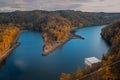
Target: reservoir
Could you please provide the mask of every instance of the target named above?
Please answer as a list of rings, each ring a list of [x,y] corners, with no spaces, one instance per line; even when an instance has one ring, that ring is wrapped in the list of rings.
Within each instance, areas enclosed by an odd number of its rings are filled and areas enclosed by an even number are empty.
[[[78,39],[73,39],[69,41],[65,44],[51,53],[47,56],[42,56],[43,49],[43,45],[44,43],[40,32],[34,32],[30,31],[26,32],[23,32],[18,40],[21,44],[16,48],[6,60],[4,65],[3,66],[0,70],[0,80],[59,80],[60,78],[61,73],[67,73],[76,72],[77,68],[79,67],[82,69],[84,69],[84,59],[88,57],[96,57],[100,59],[102,58],[102,54],[107,52],[109,48],[109,47],[101,37],[100,32],[101,34],[101,28],[105,27],[103,26],[90,26],[92,27],[87,27],[76,30],[75,34],[83,36],[85,38],[84,40]]]

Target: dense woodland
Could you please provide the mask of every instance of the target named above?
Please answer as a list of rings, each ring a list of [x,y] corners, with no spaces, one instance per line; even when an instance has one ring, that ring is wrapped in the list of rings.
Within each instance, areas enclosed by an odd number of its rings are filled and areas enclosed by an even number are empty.
[[[6,50],[10,48],[12,46],[13,42],[17,35],[19,31],[19,30],[15,25],[11,24],[5,24],[7,25],[2,24],[4,25],[0,25],[0,56],[2,56]]]
[[[88,70],[86,70],[82,71],[79,67],[78,70],[75,72],[77,73],[72,73],[68,74],[62,73],[60,80],[78,80],[76,79],[80,80],[78,79],[83,80],[96,80],[94,79],[99,80],[120,80],[120,61],[119,63],[120,59],[120,20],[118,20],[114,22],[106,27],[102,29],[102,33],[101,34],[102,36],[108,44],[110,44],[111,47],[110,48],[107,55],[103,54],[103,59],[101,63],[97,64],[92,68]],[[82,77],[87,74],[92,73],[90,72],[97,71],[95,70],[99,71],[89,76],[85,77],[81,79],[81,77]],[[106,66],[113,63],[115,62],[119,62],[111,66]],[[101,68],[105,67],[104,68],[104,69]]]
[[[71,23],[64,18],[59,16],[59,19],[58,16],[47,16],[46,21],[44,18],[43,21],[44,23],[40,25],[42,25],[41,29],[42,27],[42,31],[44,40],[44,49],[48,49],[55,45],[56,44],[64,40],[69,37],[70,32],[71,28]]]
[[[23,30],[23,29],[32,30],[38,30],[42,32],[44,41],[44,50],[50,48],[55,44],[64,40],[67,39],[70,33],[71,28],[74,27],[80,27],[96,25],[100,25],[107,24],[116,19],[120,18],[120,14],[112,13],[111,14],[105,13],[99,13],[85,12],[69,10],[50,11],[44,11],[37,10],[33,11],[19,11],[4,13],[0,13],[0,24],[7,24],[11,23],[17,25],[15,26],[19,26],[19,28]]]
[[[114,22],[106,27],[102,29],[102,33],[101,33],[104,39],[111,45],[110,49],[108,53],[109,53],[106,59],[104,55],[103,58],[103,60],[107,62],[104,64],[109,64],[113,62],[120,61],[120,20],[118,20]],[[104,78],[110,78],[114,80],[116,79],[116,80],[120,79],[120,63],[117,64],[113,66],[107,68],[109,68],[109,75],[107,75],[107,71],[108,73],[107,69],[106,72],[104,76],[107,76]]]

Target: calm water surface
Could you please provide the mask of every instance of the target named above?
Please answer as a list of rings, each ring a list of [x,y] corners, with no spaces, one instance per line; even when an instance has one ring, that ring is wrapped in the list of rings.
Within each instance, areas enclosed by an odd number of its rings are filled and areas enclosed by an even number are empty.
[[[10,56],[6,61],[6,63],[0,71],[0,80],[59,80],[59,78],[62,72],[66,73],[75,72],[77,69],[79,67],[83,69],[84,67],[84,60],[85,58],[94,56],[100,59],[101,59],[103,53],[106,53],[109,47],[100,36],[101,28],[105,26],[97,26],[95,27],[88,27],[77,30],[76,34],[80,35],[86,38],[84,39],[86,40],[74,39],[73,39],[69,41],[61,47],[56,50],[49,55],[47,56],[42,56],[43,39],[42,38],[41,34],[38,32],[26,32],[22,33],[18,41],[19,42],[22,44],[14,50]]]

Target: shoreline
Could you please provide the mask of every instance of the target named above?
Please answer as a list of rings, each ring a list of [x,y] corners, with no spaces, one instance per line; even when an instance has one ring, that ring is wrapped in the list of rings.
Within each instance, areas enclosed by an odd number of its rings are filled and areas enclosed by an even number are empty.
[[[58,43],[54,43],[56,44],[51,48],[46,50],[43,49],[43,53],[41,54],[44,56],[50,55],[49,54],[58,48],[62,46],[67,42],[72,39],[80,39],[84,40],[85,38],[79,35],[77,35],[76,36],[75,31],[80,28],[75,28],[77,27],[73,28],[70,32],[70,34],[68,38],[63,40],[64,41],[62,41]]]
[[[69,38],[67,39],[66,39],[61,42],[55,44],[51,49],[43,50],[42,56],[46,56],[50,54],[52,52],[58,48],[62,46],[67,42],[72,39]]]
[[[8,50],[7,48],[2,56],[0,56],[0,63],[2,63],[10,54],[14,49],[20,45],[19,41],[18,43],[17,41],[23,31],[20,31],[17,35],[16,37],[10,46],[9,48],[8,46]]]

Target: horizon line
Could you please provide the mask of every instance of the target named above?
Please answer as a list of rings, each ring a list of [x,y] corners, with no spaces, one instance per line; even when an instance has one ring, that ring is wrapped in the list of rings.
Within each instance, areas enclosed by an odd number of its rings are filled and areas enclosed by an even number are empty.
[[[27,12],[34,11],[44,11],[48,12],[61,11],[76,11],[77,12],[78,11],[83,12],[96,13],[120,13],[120,12],[110,12],[100,11],[96,12],[98,11],[88,11],[76,10],[67,9],[63,10],[65,9],[55,10],[44,10],[40,9],[42,10],[36,9],[32,9],[34,10],[20,10],[8,11],[1,11],[0,9],[0,13],[7,13],[18,12],[16,11],[21,12],[25,12],[29,11]]]

